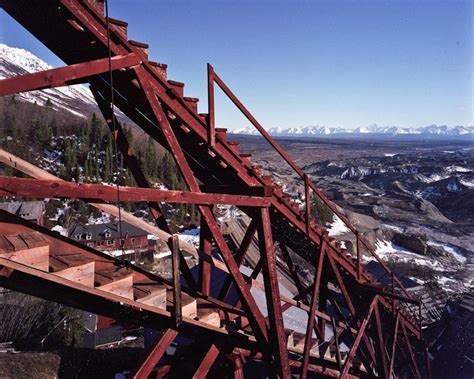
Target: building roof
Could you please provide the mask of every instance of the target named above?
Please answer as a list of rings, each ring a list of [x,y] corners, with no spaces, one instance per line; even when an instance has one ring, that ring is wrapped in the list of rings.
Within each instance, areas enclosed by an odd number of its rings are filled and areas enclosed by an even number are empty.
[[[0,203],[0,209],[7,211],[23,218],[27,220],[35,220],[40,219],[43,215],[45,211],[44,203],[41,201],[34,201],[22,202],[16,201],[14,202],[6,202]]]
[[[112,223],[81,225],[83,224],[76,224],[70,227],[68,231],[68,236],[75,239],[88,239],[93,241],[113,238],[120,238],[119,226],[119,222],[110,222]],[[128,223],[121,221],[122,237],[124,238],[146,236],[147,232]],[[90,238],[86,238],[87,235]]]

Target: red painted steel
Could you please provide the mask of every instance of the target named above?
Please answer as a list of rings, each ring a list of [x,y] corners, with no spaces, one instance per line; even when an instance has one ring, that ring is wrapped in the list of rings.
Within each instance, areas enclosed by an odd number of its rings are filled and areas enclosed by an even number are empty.
[[[306,337],[304,346],[303,361],[301,369],[301,378],[306,379],[307,375],[308,366],[309,360],[309,354],[311,347],[310,340],[311,342],[312,336],[315,316],[315,312],[318,307],[319,301],[320,287],[322,274],[322,270],[325,258],[326,250],[326,245],[324,241],[321,246],[314,280],[312,294],[310,310],[308,314],[308,321],[306,331]]]
[[[8,96],[16,93],[70,85],[75,84],[88,82],[92,77],[109,71],[109,60],[106,58],[88,62],[81,63],[59,68],[18,76],[11,78],[3,79],[0,89],[0,96]],[[134,66],[140,64],[141,60],[133,53],[112,58],[112,70],[117,70]]]
[[[214,96],[214,71],[212,66],[209,64],[207,65],[208,79],[208,141],[210,146],[213,147],[215,144],[215,119]]]
[[[360,327],[357,333],[354,343],[351,348],[344,364],[343,369],[341,373],[341,378],[343,378],[347,375],[352,364],[353,359],[358,348],[362,338],[365,334],[365,330],[370,320],[373,311],[375,306],[377,305],[378,297],[376,296],[372,301],[369,307],[368,311],[366,315],[363,319]]]
[[[281,310],[280,291],[279,289],[276,265],[276,256],[274,250],[274,245],[272,235],[270,216],[268,208],[262,208],[260,211],[260,218],[258,222],[258,229],[262,268],[264,279],[267,308],[271,327],[269,327],[270,347],[275,358],[278,369],[278,373],[282,378],[286,378],[290,376],[287,345],[284,331],[283,314]]]
[[[377,335],[378,349],[378,355],[383,363],[378,365],[380,369],[379,370],[383,369],[384,376],[388,378],[388,368],[387,363],[385,346],[384,337],[382,329],[382,323],[380,315],[379,307],[378,302],[374,309],[375,313],[376,327]]]
[[[199,275],[200,285],[201,291],[204,296],[209,296],[211,287],[211,265],[204,260],[200,260],[199,265]],[[200,239],[200,250],[207,256],[211,257],[212,253],[212,241],[211,234],[205,222],[201,220]]]
[[[399,324],[400,320],[400,313],[398,313],[396,317],[394,329],[393,334],[391,351],[390,360],[390,365],[388,375],[387,377],[391,379],[392,375],[394,368],[395,356],[398,337]]]
[[[242,241],[236,254],[235,253],[235,258],[236,262],[239,267],[242,265],[243,261],[257,229],[257,220],[255,216],[250,223]],[[232,283],[232,279],[229,275],[225,281],[222,287],[218,296],[218,299],[223,300],[227,297],[229,291]]]
[[[183,97],[183,83],[168,81],[148,58],[148,45],[126,40],[127,23],[111,20],[109,41],[107,37],[107,22],[103,14],[103,3],[93,1],[63,0],[52,1],[37,8],[24,0],[4,0],[1,6],[71,66],[18,78],[9,82],[9,91],[29,90],[86,81],[91,83],[94,95],[124,157],[125,164],[130,168],[139,188],[119,188],[121,201],[147,201],[160,228],[170,232],[157,201],[197,204],[202,217],[201,230],[199,287],[195,282],[180,250],[173,244],[174,257],[188,283],[187,293],[200,299],[208,299],[218,309],[220,321],[225,325],[212,330],[225,336],[222,342],[235,351],[229,357],[235,364],[234,376],[242,376],[245,359],[264,360],[281,377],[288,377],[299,369],[305,378],[308,371],[332,377],[360,375],[379,373],[391,375],[395,369],[395,348],[408,351],[415,375],[419,373],[410,339],[421,342],[421,322],[409,314],[402,303],[395,307],[395,299],[413,301],[399,280],[337,208],[333,205],[281,147],[269,135],[217,74],[212,66],[208,64],[208,115],[198,115],[195,99]],[[248,157],[239,154],[238,145],[227,142],[225,132],[215,129],[214,82],[218,86],[304,181],[306,201],[304,214],[276,188],[271,188],[271,178],[260,176],[261,168],[249,166]],[[110,52],[112,57],[117,106],[158,142],[172,153],[190,191],[162,191],[151,189],[112,111],[110,104],[110,87],[98,75],[104,73],[104,57]],[[68,196],[97,201],[115,201],[115,189],[67,183],[30,182],[29,189],[22,180],[0,178],[1,194],[14,193],[26,196]],[[311,215],[311,198],[313,194],[321,199],[347,226],[356,235],[357,261],[348,257]],[[233,204],[253,218],[234,256],[227,244],[210,206],[217,203]],[[297,307],[309,313],[306,337],[302,353],[290,347],[283,321],[283,312],[291,307]],[[373,286],[374,281],[361,266],[361,243],[392,277],[391,294],[387,289]],[[279,263],[274,249],[274,240],[278,242],[298,293],[291,299],[280,294],[276,268]],[[337,363],[310,354],[313,329],[322,343],[324,339],[325,322],[331,323],[335,335],[328,341],[328,349],[336,344]],[[319,257],[312,286],[302,284],[286,246],[313,265],[315,256]],[[258,263],[250,277],[244,276],[239,269],[258,228],[260,255]],[[227,275],[217,300],[211,297],[211,264],[224,271]],[[198,372],[205,375],[215,360],[225,358],[213,344],[199,365]],[[385,356],[387,340],[382,331],[396,319],[389,369]],[[268,317],[263,316],[252,292],[256,287],[265,292]],[[235,307],[224,302],[232,282],[237,292],[238,302]],[[329,281],[339,289],[350,317],[340,306],[334,291],[327,286]],[[155,346],[157,350],[146,364],[150,371],[164,353]],[[350,348],[349,356],[343,359],[338,346],[343,340]],[[375,338],[365,332],[375,311]],[[52,281],[51,276],[26,269],[25,274]],[[236,346],[237,336],[244,334],[251,346]],[[174,259],[174,290],[178,289],[179,272]],[[223,189],[224,193],[203,193],[205,186]],[[363,362],[365,371],[351,364],[356,355]],[[175,338],[169,329],[163,337],[166,346]],[[48,11],[48,23],[31,15]],[[222,262],[211,255],[213,241],[222,258]],[[189,331],[189,319],[179,325],[179,332]],[[338,319],[327,315],[326,306],[331,306]],[[400,324],[403,330],[405,345],[397,336]],[[198,339],[202,324],[196,324],[196,332],[192,338]],[[264,285],[255,280],[262,269]],[[266,193],[254,196],[253,191],[262,187]],[[8,262],[8,270],[19,269],[18,265]],[[62,27],[62,35],[54,34],[55,27]],[[167,365],[161,372],[163,376],[172,366]],[[323,262],[329,263],[329,270],[323,270]],[[355,340],[351,346],[346,337]]]
[[[220,348],[214,343],[212,343],[210,347],[201,362],[201,363],[196,371],[193,376],[194,379],[202,379],[206,378],[207,375],[212,366],[218,357],[220,353]]]
[[[87,199],[94,202],[108,201],[112,202],[117,200],[117,188],[105,185],[66,182],[61,180],[47,180],[19,178],[0,176],[0,196],[6,196],[13,195],[34,198],[64,198]],[[266,207],[270,206],[270,200],[265,197],[217,194],[169,190],[163,190],[152,188],[138,188],[121,186],[119,188],[121,201],[128,202],[162,202],[186,204],[204,204],[208,205],[219,204],[227,204],[241,206]]]
[[[146,358],[139,366],[137,370],[133,375],[133,379],[147,379],[150,374],[155,366],[159,361],[165,353],[167,348],[171,344],[178,334],[177,330],[171,329],[167,329],[161,336],[157,338],[150,352]]]

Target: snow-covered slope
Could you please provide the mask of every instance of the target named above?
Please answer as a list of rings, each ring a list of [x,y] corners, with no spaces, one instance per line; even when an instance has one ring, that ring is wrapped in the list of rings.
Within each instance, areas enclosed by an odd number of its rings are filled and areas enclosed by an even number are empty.
[[[300,137],[304,136],[333,137],[350,137],[363,136],[386,137],[407,137],[430,138],[443,137],[468,138],[474,138],[474,126],[459,126],[433,125],[417,128],[405,128],[394,126],[380,126],[376,124],[366,126],[354,129],[334,128],[318,125],[314,126],[285,128],[277,127],[268,129],[269,134],[277,136],[291,136]],[[232,133],[239,134],[258,134],[256,128],[240,128],[242,129],[231,130]]]
[[[82,85],[76,85],[72,86],[22,93],[15,96],[18,98],[32,103],[45,104],[48,99],[52,102],[54,109],[65,110],[79,117],[88,117],[93,111],[97,112],[97,106],[90,90]],[[0,43],[0,79],[8,78],[29,73],[52,69],[53,67],[42,60],[27,50],[11,47]]]

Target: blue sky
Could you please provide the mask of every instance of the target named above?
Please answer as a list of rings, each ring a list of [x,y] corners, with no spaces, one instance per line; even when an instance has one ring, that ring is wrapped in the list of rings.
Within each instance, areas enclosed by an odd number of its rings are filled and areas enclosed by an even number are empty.
[[[110,16],[129,22],[129,38],[150,44],[150,59],[168,64],[168,78],[186,82],[185,95],[201,98],[199,111],[206,112],[206,63],[210,62],[220,75],[266,128],[317,125],[352,128],[372,124],[416,127],[430,124],[469,125],[473,123],[473,25],[473,1],[448,0],[444,1],[363,1],[301,1],[297,0],[273,1],[188,0],[184,1],[109,0]],[[27,49],[56,66],[62,63],[2,11],[0,11],[0,42]],[[219,126],[234,128],[248,125],[223,96],[217,96],[217,118]]]

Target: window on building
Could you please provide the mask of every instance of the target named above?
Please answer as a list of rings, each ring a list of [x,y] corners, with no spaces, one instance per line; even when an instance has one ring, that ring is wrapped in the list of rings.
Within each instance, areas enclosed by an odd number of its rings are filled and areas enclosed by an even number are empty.
[[[131,238],[131,244],[134,244],[135,242],[135,238]]]
[[[94,243],[88,243],[87,246],[90,247],[94,247]]]
[[[93,239],[92,238],[92,234],[91,233],[87,233],[86,235],[86,239],[89,240]]]
[[[114,245],[114,240],[107,240],[107,245],[109,246]]]
[[[106,238],[110,238],[111,236],[111,232],[108,230],[105,231],[105,236]]]
[[[81,235],[77,234],[79,235],[75,235],[75,239],[77,240],[81,240]]]

